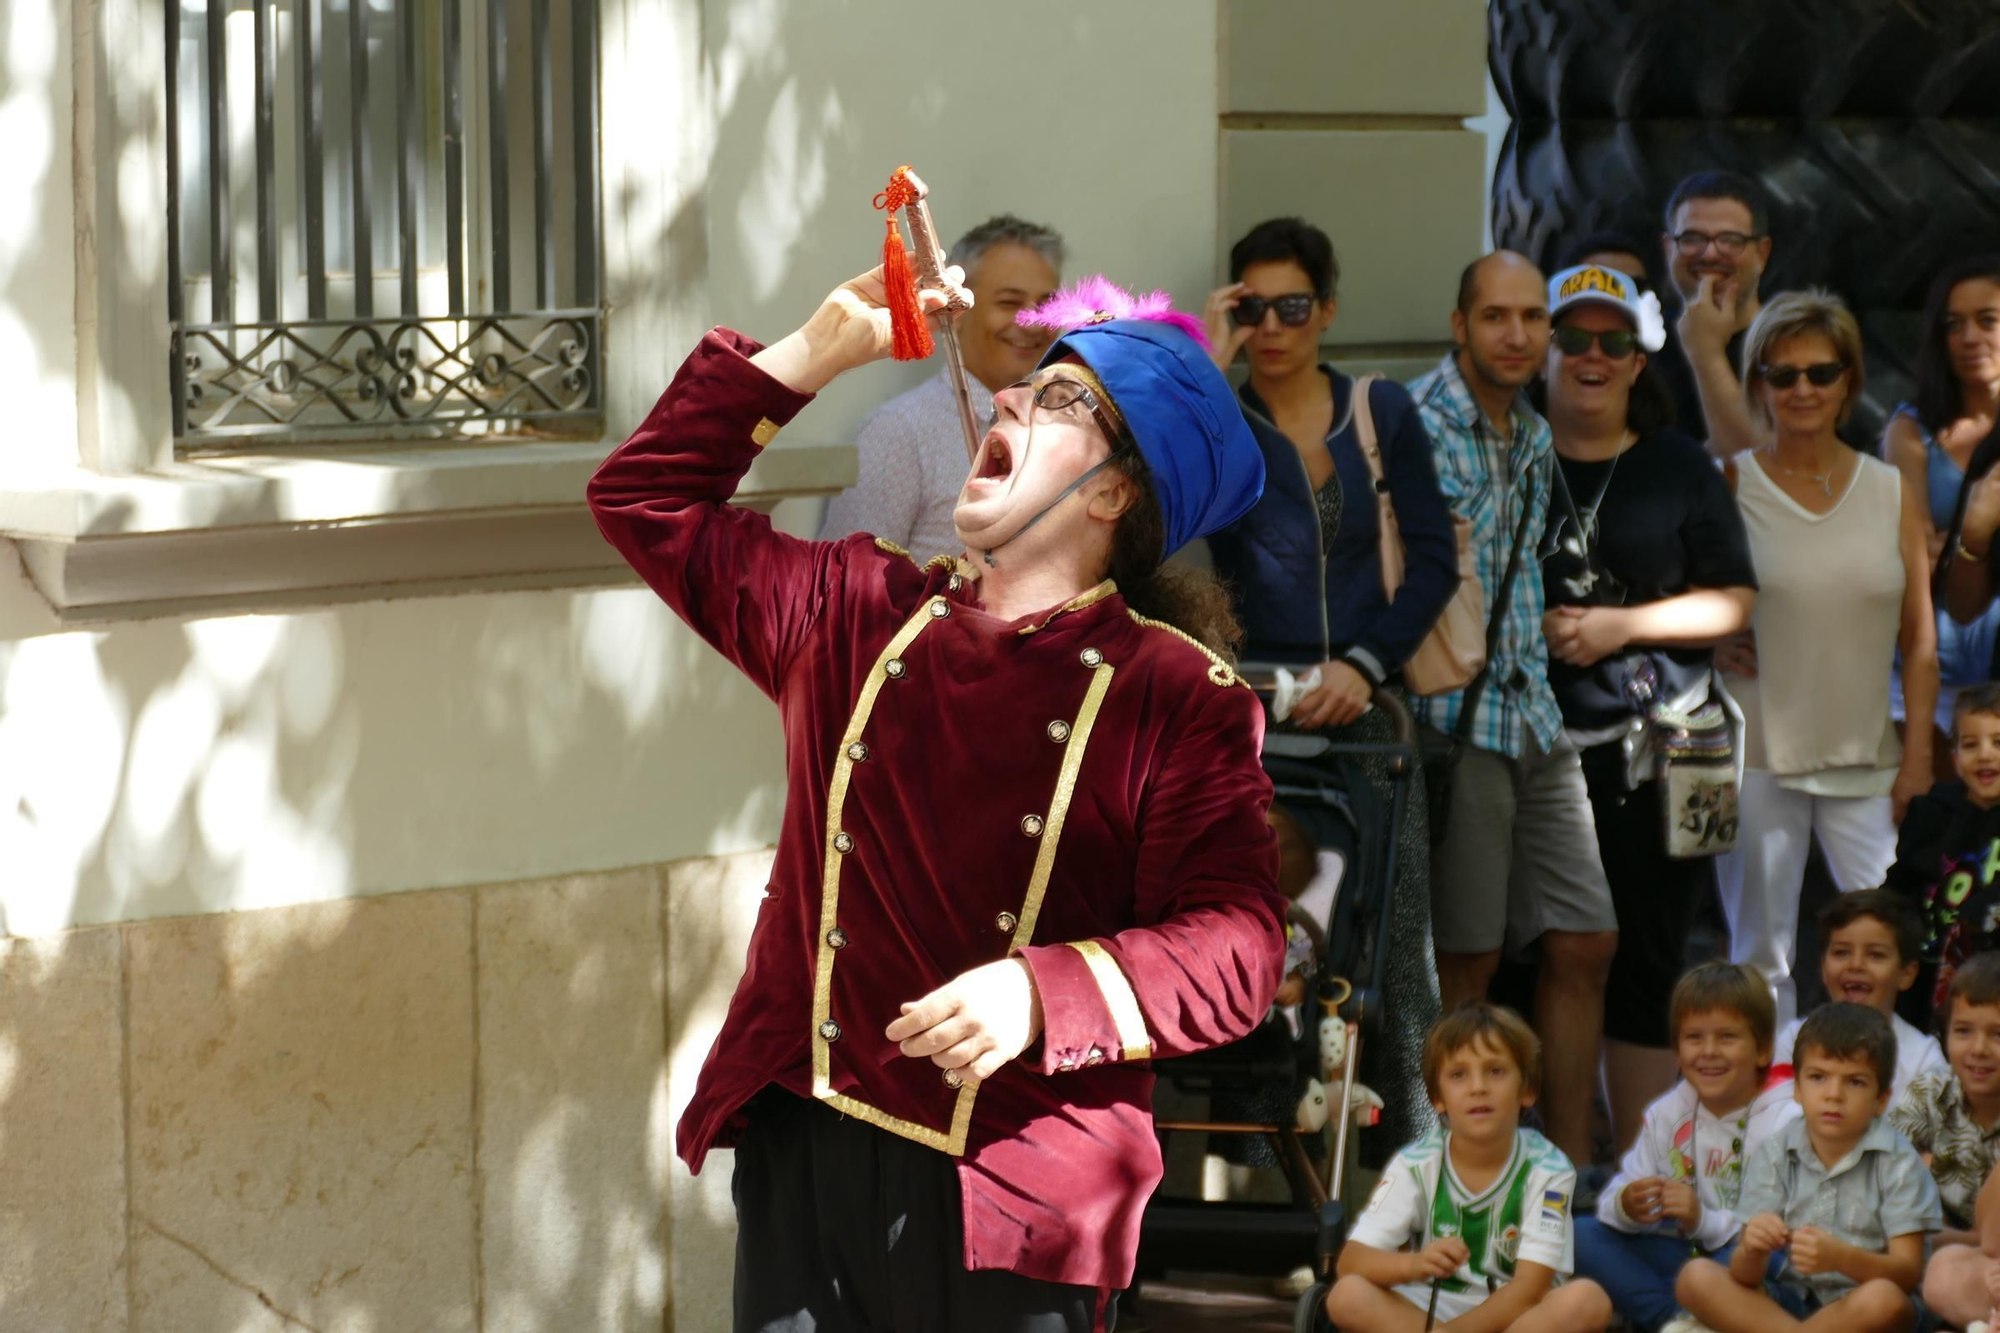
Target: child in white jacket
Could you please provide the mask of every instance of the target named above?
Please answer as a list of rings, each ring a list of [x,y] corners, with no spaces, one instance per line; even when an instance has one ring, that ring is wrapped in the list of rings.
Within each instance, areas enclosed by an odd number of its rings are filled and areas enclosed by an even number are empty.
[[[1733,1240],[1740,1226],[1734,1212],[1744,1165],[1754,1147],[1798,1110],[1789,1084],[1765,1087],[1772,1060],[1775,1016],[1769,985],[1754,970],[1716,961],[1687,972],[1672,992],[1670,1019],[1682,1081],[1648,1107],[1640,1133],[1600,1196],[1596,1216],[1576,1220],[1576,1272],[1604,1286],[1618,1315],[1645,1333],[1677,1333],[1699,1326],[1679,1310],[1673,1290],[1680,1269],[1692,1255],[1717,1252]]]

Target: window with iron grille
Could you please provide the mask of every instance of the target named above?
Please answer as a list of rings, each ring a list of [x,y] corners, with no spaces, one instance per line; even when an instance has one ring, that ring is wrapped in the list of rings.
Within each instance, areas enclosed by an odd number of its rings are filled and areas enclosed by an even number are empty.
[[[597,0],[167,0],[168,282],[175,437],[184,449],[269,445],[278,440],[594,432],[602,424]]]

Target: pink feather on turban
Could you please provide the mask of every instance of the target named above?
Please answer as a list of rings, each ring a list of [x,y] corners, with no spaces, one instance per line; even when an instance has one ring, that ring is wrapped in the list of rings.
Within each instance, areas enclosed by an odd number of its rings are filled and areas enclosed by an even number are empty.
[[[1157,290],[1137,297],[1099,274],[1055,293],[1033,310],[1021,311],[1015,318],[1020,326],[1049,329],[1059,334],[1114,320],[1133,319],[1167,324],[1181,330],[1206,351],[1210,343],[1202,320],[1195,315],[1172,310],[1170,294]]]

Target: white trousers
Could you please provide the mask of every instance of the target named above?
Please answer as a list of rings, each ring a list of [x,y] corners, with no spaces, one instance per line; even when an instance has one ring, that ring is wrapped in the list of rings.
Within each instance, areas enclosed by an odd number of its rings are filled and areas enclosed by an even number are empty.
[[[1816,796],[1780,786],[1777,778],[1767,771],[1745,770],[1739,792],[1739,834],[1737,850],[1717,857],[1717,886],[1730,931],[1730,960],[1755,966],[1772,985],[1780,1029],[1796,1017],[1797,995],[1793,979],[1794,956],[1804,872],[1813,835],[1817,835],[1837,887],[1843,892],[1880,887],[1894,859],[1897,838],[1890,796],[1847,798]]]

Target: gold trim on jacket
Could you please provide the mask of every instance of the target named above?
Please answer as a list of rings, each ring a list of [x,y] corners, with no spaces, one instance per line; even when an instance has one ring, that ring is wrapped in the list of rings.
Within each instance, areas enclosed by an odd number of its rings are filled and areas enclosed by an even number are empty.
[[[841,739],[829,784],[824,841],[821,908],[810,1038],[815,1098],[868,1123],[956,1157],[964,1153],[977,1086],[969,1083],[958,1090],[949,1133],[897,1117],[875,1106],[832,1090],[832,1047],[821,1028],[831,1020],[831,989],[836,950],[830,939],[838,924],[841,867],[854,844],[841,822],[858,746],[883,688],[891,678],[887,663],[900,658],[925,629],[945,618],[934,608],[950,604],[942,595],[927,597],[878,655],[864,683]],[[1010,953],[1029,945],[1052,872],[1059,842],[1091,732],[1113,676],[1114,667],[1095,651],[1089,653],[1090,685],[1070,727],[1056,783],[1042,823],[1036,859],[1010,944]],[[1115,1007],[1122,1041],[1127,1037],[1125,1018]],[[1142,1021],[1138,1028],[1140,1041],[1147,1042]]]

